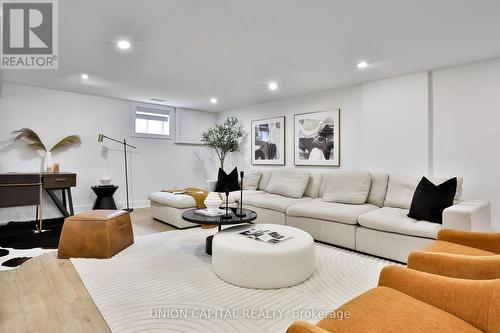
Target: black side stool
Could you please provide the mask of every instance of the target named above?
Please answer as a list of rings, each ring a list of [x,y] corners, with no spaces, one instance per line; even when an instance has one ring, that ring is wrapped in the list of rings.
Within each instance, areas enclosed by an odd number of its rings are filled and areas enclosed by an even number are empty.
[[[101,186],[95,186],[91,187],[94,192],[97,196],[92,210],[118,210],[115,202],[113,196],[119,187],[114,185],[103,185]]]

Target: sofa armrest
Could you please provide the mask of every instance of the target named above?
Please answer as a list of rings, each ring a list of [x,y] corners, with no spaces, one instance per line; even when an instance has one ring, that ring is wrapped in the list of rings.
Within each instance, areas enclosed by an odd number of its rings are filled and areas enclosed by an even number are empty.
[[[500,233],[474,232],[460,230],[448,229],[443,229],[438,232],[437,240],[449,242],[479,249],[500,254]]]
[[[399,291],[403,293],[451,314],[469,323],[483,331],[488,331],[488,322],[492,296],[499,284],[498,280],[471,280],[451,278],[417,271],[412,269],[394,266],[389,266],[384,268],[380,275],[379,282],[379,286],[388,287]]]
[[[329,332],[319,327],[304,321],[295,321],[292,325],[288,327],[286,333],[329,333]]]
[[[463,279],[481,280],[490,279],[500,279],[500,256],[471,256],[436,252],[414,251],[408,256],[408,268],[420,271],[438,275]]]
[[[215,191],[216,186],[217,182],[217,180],[207,180],[205,181],[206,185],[206,191],[211,192]]]
[[[463,201],[450,207],[446,208],[443,212],[443,227],[447,228],[463,230],[481,230],[485,231],[490,230],[490,203],[486,201]]]

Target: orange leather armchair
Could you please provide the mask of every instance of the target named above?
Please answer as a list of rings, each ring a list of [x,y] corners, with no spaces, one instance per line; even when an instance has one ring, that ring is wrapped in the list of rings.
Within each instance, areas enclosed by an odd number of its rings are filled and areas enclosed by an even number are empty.
[[[417,333],[422,332],[483,332],[496,333],[500,332],[500,280],[474,280],[458,279],[431,274],[400,267],[388,266],[382,272],[379,279],[379,286],[349,301],[333,312],[337,317],[329,316],[315,325],[302,321],[295,322],[288,328],[287,333],[368,332],[372,333],[409,332]],[[339,310],[345,314],[343,319],[338,315]]]
[[[420,271],[451,277],[467,279],[496,279],[500,278],[500,233],[487,233],[466,231],[447,229],[443,229],[438,234],[437,240],[424,250],[420,251],[415,251],[410,254],[408,260],[408,267]]]

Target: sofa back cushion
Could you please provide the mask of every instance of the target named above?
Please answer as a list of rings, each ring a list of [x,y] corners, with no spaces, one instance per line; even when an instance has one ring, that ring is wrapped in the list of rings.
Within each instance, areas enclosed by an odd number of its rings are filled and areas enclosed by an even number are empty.
[[[313,198],[317,198],[319,197],[320,187],[322,183],[323,175],[322,173],[315,172],[311,172],[309,182],[304,193],[304,197],[305,196]]]
[[[323,201],[351,204],[365,204],[370,190],[372,178],[370,173],[366,171],[337,171],[331,173],[326,176],[327,177],[326,187],[323,196]]]
[[[389,207],[401,208],[406,209],[410,209],[411,204],[415,190],[422,177],[420,176],[411,177],[407,176],[390,175],[388,185],[386,197],[384,202],[384,206]],[[456,194],[454,199],[454,203],[461,201],[463,178],[457,176],[457,185]],[[436,185],[439,185],[450,178],[430,178],[428,179]]]
[[[261,172],[253,170],[249,170],[251,171],[245,172],[243,180],[243,186],[242,186],[244,190],[257,190],[262,174]]]
[[[255,170],[254,168],[254,171],[257,171],[261,173],[261,176],[258,187],[257,189],[260,190],[267,191],[267,188],[269,184],[269,182],[271,178],[272,170],[267,169],[263,169]]]
[[[309,171],[301,170],[285,169],[272,170],[271,177],[269,183],[267,187],[267,192],[281,195],[292,198],[299,198],[303,197],[304,193],[309,182],[310,175]]]
[[[389,177],[388,173],[377,173],[372,175],[372,179],[370,191],[367,199],[367,203],[375,205],[381,208],[384,204],[384,201],[386,196]]]

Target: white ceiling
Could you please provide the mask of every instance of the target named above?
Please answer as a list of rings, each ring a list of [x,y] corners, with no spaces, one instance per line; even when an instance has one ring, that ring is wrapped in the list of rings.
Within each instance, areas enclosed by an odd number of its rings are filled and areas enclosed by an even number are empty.
[[[499,57],[500,0],[217,0],[59,0],[59,70],[5,70],[4,81],[126,99],[147,101],[151,98],[159,98],[174,106],[217,111],[226,110],[310,92],[330,89],[383,78]],[[127,52],[119,52],[114,44],[121,38],[129,39],[133,47]],[[266,88],[271,79],[279,83],[280,89],[273,93]],[[362,71],[356,68],[356,62],[366,59],[371,65]],[[82,72],[89,73],[90,79],[85,83],[79,78]],[[214,106],[208,100],[214,95],[220,103]]]

